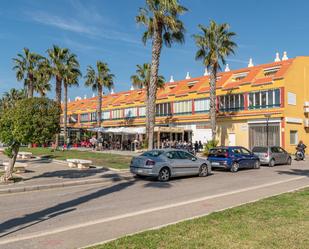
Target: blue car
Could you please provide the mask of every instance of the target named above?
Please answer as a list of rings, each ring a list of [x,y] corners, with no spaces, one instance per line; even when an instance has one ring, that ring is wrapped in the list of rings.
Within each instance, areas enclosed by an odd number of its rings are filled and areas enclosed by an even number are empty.
[[[250,168],[259,169],[260,167],[260,162],[259,157],[255,155],[247,149],[243,147],[239,146],[227,146],[225,147],[217,147],[213,149],[211,149],[208,156],[208,160],[211,164],[212,168],[224,168],[229,170],[232,172],[237,172],[239,169],[244,168]]]

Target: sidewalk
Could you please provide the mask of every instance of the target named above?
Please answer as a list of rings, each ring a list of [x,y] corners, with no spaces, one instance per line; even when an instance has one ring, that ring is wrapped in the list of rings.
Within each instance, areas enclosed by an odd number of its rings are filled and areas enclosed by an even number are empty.
[[[18,160],[18,162],[24,162],[28,164],[25,173],[15,174],[16,177],[22,178],[22,180],[14,183],[4,184],[0,184],[0,194],[21,192],[45,189],[72,186],[84,185],[85,184],[104,183],[119,181],[129,179],[132,177],[128,170],[119,171],[115,171],[102,167],[96,167],[84,170],[74,169],[69,168],[66,163],[57,160],[37,159],[25,160]],[[0,155],[0,160],[7,160],[4,155]]]

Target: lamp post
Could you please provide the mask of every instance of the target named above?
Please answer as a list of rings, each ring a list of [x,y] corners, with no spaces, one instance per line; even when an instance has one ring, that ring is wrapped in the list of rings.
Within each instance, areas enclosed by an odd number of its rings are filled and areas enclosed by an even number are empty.
[[[266,144],[268,148],[269,145],[269,120],[271,116],[271,114],[269,113],[265,114],[264,115],[266,119]]]

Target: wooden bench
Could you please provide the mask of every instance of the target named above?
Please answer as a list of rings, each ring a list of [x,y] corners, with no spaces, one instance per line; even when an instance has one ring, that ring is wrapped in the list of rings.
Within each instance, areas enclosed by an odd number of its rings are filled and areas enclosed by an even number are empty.
[[[67,159],[66,161],[68,162],[68,166],[71,168],[86,169],[87,169],[91,166],[92,162],[91,160],[74,159]]]
[[[32,157],[32,153],[30,152],[19,152],[17,156],[17,158],[22,159],[31,159]]]

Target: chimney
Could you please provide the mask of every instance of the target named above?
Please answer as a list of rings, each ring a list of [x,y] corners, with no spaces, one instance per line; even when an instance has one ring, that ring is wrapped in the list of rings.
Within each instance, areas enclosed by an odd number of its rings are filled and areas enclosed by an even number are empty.
[[[277,51],[276,56],[274,61],[276,62],[280,62],[281,60],[280,61],[280,56],[278,52]]]
[[[204,76],[208,76],[209,74],[208,69],[207,71],[207,67],[206,67],[204,72]]]
[[[225,72],[229,72],[230,71],[229,64],[226,64]]]
[[[110,93],[113,94],[114,94],[114,88],[112,88]]]
[[[134,86],[132,84],[130,89],[131,91],[134,90]]]
[[[283,53],[282,61],[288,60],[287,52],[285,50]]]
[[[85,93],[84,98],[85,99],[87,99],[87,95]]]
[[[185,78],[186,79],[191,79],[191,77],[188,71]]]
[[[95,96],[95,94],[93,92],[92,98],[96,97]]]
[[[249,60],[248,67],[253,67],[254,66],[253,61],[253,59],[251,57]]]
[[[174,80],[173,75],[171,75],[169,83],[170,81],[171,83],[175,81]]]

